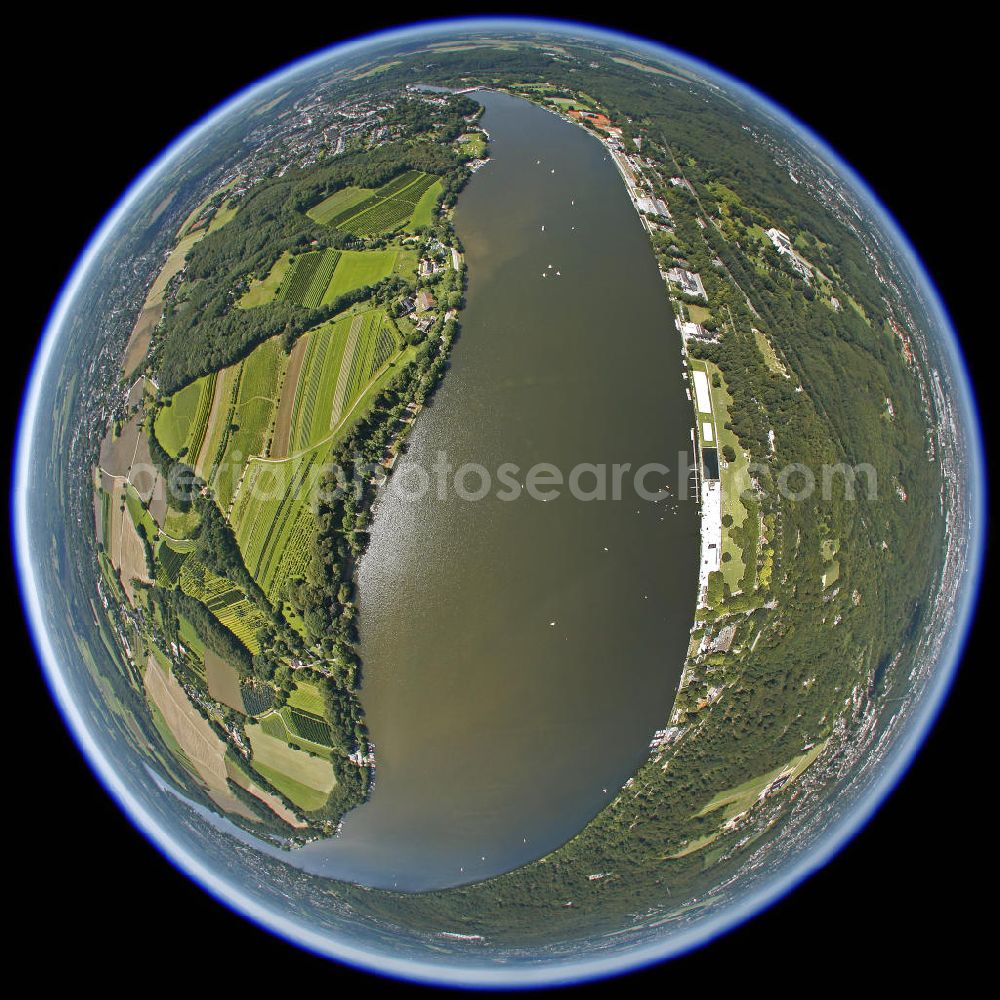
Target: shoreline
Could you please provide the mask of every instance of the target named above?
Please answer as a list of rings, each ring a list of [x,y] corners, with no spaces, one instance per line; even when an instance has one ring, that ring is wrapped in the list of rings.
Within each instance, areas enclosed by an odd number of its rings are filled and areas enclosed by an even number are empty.
[[[686,392],[693,409],[691,435],[696,466],[692,473],[694,496],[699,508],[699,517],[701,545],[696,610],[705,607],[709,573],[719,568],[718,559],[721,552],[721,488],[719,480],[705,480],[700,433],[699,395],[692,391],[690,374],[692,370],[684,327],[678,311],[674,308],[675,327],[681,338],[681,352]],[[568,123],[574,124],[593,137],[607,150],[621,177],[630,200],[649,237],[653,234],[655,224],[650,221],[643,203],[656,204],[651,192],[644,195],[640,186],[642,170],[631,161],[614,135],[601,136],[583,124],[580,119],[543,104],[530,102]],[[672,308],[681,305],[681,301],[671,290],[669,276],[660,271]],[[713,430],[713,440],[718,440],[710,391],[707,397],[709,409],[700,412],[710,417]],[[697,618],[692,619],[692,632],[697,625]],[[526,100],[524,95],[512,94]],[[659,202],[664,209],[669,207]]]

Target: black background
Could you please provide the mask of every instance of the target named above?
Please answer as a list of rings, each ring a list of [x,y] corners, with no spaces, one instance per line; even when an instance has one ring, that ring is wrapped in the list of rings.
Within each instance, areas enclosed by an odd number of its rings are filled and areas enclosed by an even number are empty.
[[[146,16],[133,4],[123,17],[88,8],[85,16],[28,11],[28,26],[6,52],[17,61],[6,104],[14,182],[5,211],[14,263],[3,293],[5,314],[16,318],[3,334],[10,440],[35,344],[56,293],[90,233],[130,181],[171,139],[233,92],[293,59],[337,40],[399,23],[383,8],[368,17],[332,4],[268,9],[263,22],[245,10],[159,5]],[[751,83],[810,125],[859,170],[907,231],[953,314],[985,413],[993,406],[984,380],[993,342],[993,253],[980,255],[995,207],[996,159],[984,149],[994,112],[986,103],[985,28],[960,16],[878,23],[871,8],[829,7],[823,20],[803,20],[797,5],[753,5],[758,21],[700,4],[666,8],[650,19],[605,10],[593,20],[668,42]],[[941,719],[905,780],[867,828],[828,866],[769,912],[696,953],[618,981],[627,990],[698,987],[722,991],[811,992],[815,985],[849,989],[871,976],[900,985],[900,976],[947,970],[960,975],[976,961],[969,902],[988,893],[989,846],[985,822],[994,765],[975,756],[994,694],[983,662],[994,662],[980,623]],[[99,979],[182,991],[214,983],[216,989],[363,990],[376,985],[410,993],[421,988],[383,982],[296,950],[225,910],[161,859],[102,793],[49,701],[17,608],[12,572],[7,575],[14,621],[8,644],[8,682],[29,695],[30,743],[3,781],[17,801],[18,862],[25,888],[15,898],[21,936],[48,941],[46,967],[16,951],[8,962],[53,985]],[[604,992],[610,984],[592,984],[579,992]],[[33,780],[34,768],[58,785]]]

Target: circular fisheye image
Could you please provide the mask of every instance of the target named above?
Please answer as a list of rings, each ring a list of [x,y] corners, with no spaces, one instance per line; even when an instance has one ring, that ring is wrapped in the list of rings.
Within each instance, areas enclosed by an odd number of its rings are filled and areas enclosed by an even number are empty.
[[[408,26],[323,50],[239,92],[169,146],[112,208],[68,276],[40,343],[23,404],[14,473],[14,531],[23,600],[51,693],[82,753],[128,818],[178,869],[227,906],[294,945],[366,970],[438,985],[519,987],[585,981],[676,957],[751,918],[823,865],[873,815],[921,746],[947,693],[971,620],[982,556],[985,491],[978,415],[959,346],[936,290],[905,236],[860,177],[807,127],[725,72],[652,42],[577,23],[477,18]]]

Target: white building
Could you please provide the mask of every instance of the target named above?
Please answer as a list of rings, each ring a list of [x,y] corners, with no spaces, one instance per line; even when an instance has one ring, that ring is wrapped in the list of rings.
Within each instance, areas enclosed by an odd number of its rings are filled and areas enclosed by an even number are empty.
[[[793,254],[793,248],[790,238],[784,232],[772,227],[767,231],[767,235],[779,254]]]
[[[681,291],[689,295],[701,297],[707,302],[707,295],[700,275],[679,267],[673,267],[667,273],[668,279],[679,287]]]

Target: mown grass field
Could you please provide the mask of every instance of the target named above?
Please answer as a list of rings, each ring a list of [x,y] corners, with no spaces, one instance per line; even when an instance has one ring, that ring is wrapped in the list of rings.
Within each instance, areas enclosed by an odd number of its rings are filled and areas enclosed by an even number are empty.
[[[354,251],[342,251],[335,270],[322,299],[322,304],[328,304],[344,293],[374,284],[393,273],[399,253],[395,248],[380,250]]]
[[[433,221],[433,210],[443,190],[440,182],[434,182],[423,194],[414,209],[409,228],[415,228],[421,226],[430,226]]]
[[[216,376],[212,374],[196,380],[173,395],[157,413],[154,423],[154,432],[159,443],[170,456],[176,458],[183,451],[188,455],[196,455],[204,437],[210,411]]]
[[[332,767],[328,761],[320,757],[312,757],[306,752],[294,749],[280,739],[267,734],[260,725],[247,725],[247,731],[253,751],[252,767],[304,811],[311,811],[320,808],[326,801],[335,783]]]

